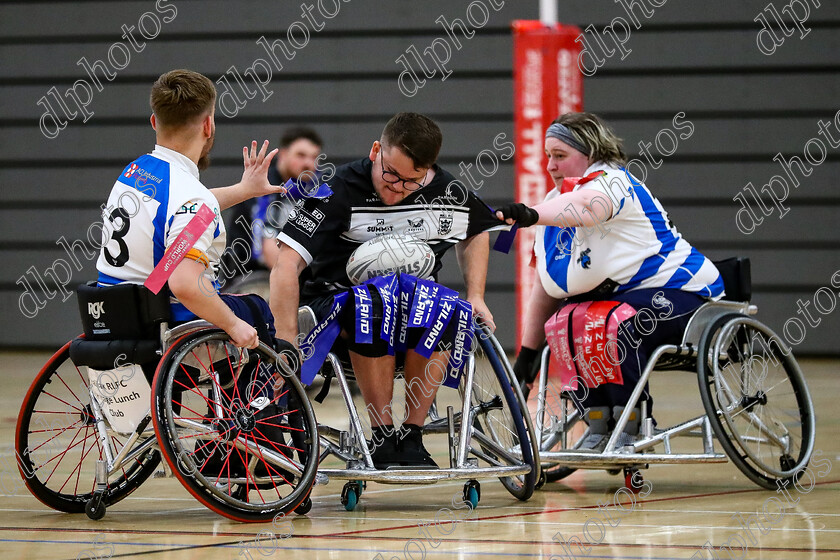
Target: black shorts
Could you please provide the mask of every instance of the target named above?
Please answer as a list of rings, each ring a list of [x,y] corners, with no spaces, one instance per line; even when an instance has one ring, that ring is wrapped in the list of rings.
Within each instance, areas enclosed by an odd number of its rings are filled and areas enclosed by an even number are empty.
[[[347,301],[339,315],[339,324],[342,330],[340,337],[336,340],[336,344],[339,349],[343,347],[362,356],[374,358],[388,355],[388,343],[379,336],[382,324],[383,310],[383,303],[378,290],[374,287],[366,285],[372,304],[372,325],[374,334],[372,343],[356,343],[355,307],[352,290],[349,293]],[[302,301],[302,305],[311,307],[317,320],[321,321],[331,310],[335,294],[313,297],[307,301]],[[451,320],[439,342],[436,351],[444,351],[450,348],[455,339],[456,333],[456,321]],[[408,328],[406,339],[406,348],[413,349],[417,346],[426,330],[424,327]]]

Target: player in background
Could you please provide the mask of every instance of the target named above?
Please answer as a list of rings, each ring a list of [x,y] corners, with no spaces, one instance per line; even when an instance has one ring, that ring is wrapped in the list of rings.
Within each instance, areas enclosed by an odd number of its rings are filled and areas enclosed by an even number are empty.
[[[443,254],[454,245],[465,283],[467,300],[493,329],[493,321],[484,299],[489,250],[489,229],[504,228],[485,204],[450,174],[435,164],[442,142],[442,132],[430,118],[414,113],[399,113],[390,120],[366,157],[339,167],[328,183],[333,193],[326,198],[310,198],[298,204],[278,237],[279,252],[271,276],[271,306],[276,319],[277,336],[290,341],[297,336],[297,311],[300,304],[310,305],[319,321],[329,312],[335,294],[349,290],[352,286],[345,269],[348,258],[359,245],[381,234],[408,234],[427,242],[437,257],[432,275],[437,276]],[[375,446],[373,457],[375,467],[402,466],[436,466],[423,444],[421,428],[446,368],[426,367],[432,361],[446,365],[446,355],[439,347],[429,360],[409,349],[405,354],[405,382],[411,397],[406,397],[407,415],[402,425],[401,437],[396,436],[391,407],[396,356],[387,354],[387,345],[377,337],[373,344],[355,344],[354,305],[347,306],[339,319],[358,384],[369,411]],[[371,289],[375,333],[382,316],[382,302],[376,289]],[[298,277],[308,267],[313,275],[299,290]]]
[[[245,265],[249,271],[264,267],[271,270],[277,255],[276,235],[291,211],[291,200],[279,193],[255,198],[239,204],[231,209],[231,216],[226,217],[232,238],[240,237],[251,240],[251,261]],[[279,153],[274,157],[268,170],[268,180],[272,185],[283,186],[291,179],[297,183],[300,190],[305,193],[311,191],[322,179],[320,173],[321,169],[332,169],[328,164],[319,164],[325,157],[322,153],[323,141],[316,131],[308,127],[296,126],[284,130],[280,138]],[[254,231],[254,224],[264,224],[261,232]]]
[[[603,451],[615,420],[620,416],[647,363],[650,351],[663,344],[678,344],[689,318],[705,301],[723,296],[723,281],[716,267],[679,234],[664,209],[647,188],[622,167],[627,162],[620,140],[598,116],[590,113],[567,113],[555,120],[545,133],[545,154],[548,159],[547,170],[556,184],[543,203],[531,208],[519,203],[497,208],[497,217],[525,228],[537,224],[535,248],[539,281],[534,282],[526,311],[520,351],[514,369],[525,391],[535,378],[539,357],[538,347],[546,340],[546,322],[553,316],[559,320],[557,348],[567,347],[569,359],[554,356],[571,379],[578,378],[574,401],[589,424],[590,433],[580,450]],[[619,447],[629,444],[638,434],[640,412],[634,409],[630,422],[620,436]],[[618,321],[614,346],[605,343],[612,313]],[[642,397],[648,400],[652,411],[652,401],[646,386]],[[585,178],[577,184],[564,178]],[[622,313],[633,314],[625,320],[618,316]]]

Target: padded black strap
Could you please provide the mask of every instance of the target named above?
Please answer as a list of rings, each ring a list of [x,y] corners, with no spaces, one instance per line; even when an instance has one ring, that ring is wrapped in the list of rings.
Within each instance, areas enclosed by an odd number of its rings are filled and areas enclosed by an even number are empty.
[[[335,375],[328,375],[324,377],[324,382],[322,388],[319,392],[314,398],[317,403],[322,404],[325,399],[328,395],[330,390],[332,381]]]

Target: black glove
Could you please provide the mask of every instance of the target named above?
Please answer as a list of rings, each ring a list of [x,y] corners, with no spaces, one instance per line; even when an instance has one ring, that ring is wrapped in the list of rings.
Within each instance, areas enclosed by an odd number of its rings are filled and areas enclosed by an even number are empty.
[[[539,367],[540,350],[522,347],[513,367],[514,373],[522,391],[524,397],[527,399],[530,392],[530,387],[533,383],[536,377]]]
[[[290,342],[283,339],[274,338],[274,349],[281,357],[285,357],[288,365],[295,371],[299,370],[301,363],[301,356],[299,350]]]
[[[535,210],[522,203],[513,203],[502,206],[496,209],[497,212],[501,212],[504,218],[502,219],[511,219],[515,220],[516,224],[521,227],[529,227],[537,223],[540,214]]]

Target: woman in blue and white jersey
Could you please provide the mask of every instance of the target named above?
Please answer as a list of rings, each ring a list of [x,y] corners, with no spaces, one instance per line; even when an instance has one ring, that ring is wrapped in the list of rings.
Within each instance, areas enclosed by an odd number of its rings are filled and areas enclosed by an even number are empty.
[[[597,451],[604,449],[610,429],[623,410],[654,348],[664,343],[678,343],[690,316],[707,300],[723,296],[723,280],[715,266],[680,235],[656,197],[623,167],[627,160],[618,137],[596,114],[571,112],[556,119],[545,133],[545,152],[548,159],[547,170],[556,184],[543,203],[531,208],[519,203],[498,208],[497,217],[525,228],[537,224],[535,245],[536,265],[539,282],[534,282],[526,313],[519,357],[514,368],[520,381],[532,383],[539,349],[549,331],[552,347],[553,358],[558,359],[556,348],[569,357],[565,365],[578,376],[571,385],[578,405],[590,425],[590,434],[581,448]],[[636,410],[618,444],[630,443],[638,432],[639,414]],[[651,400],[646,387],[643,398]]]

